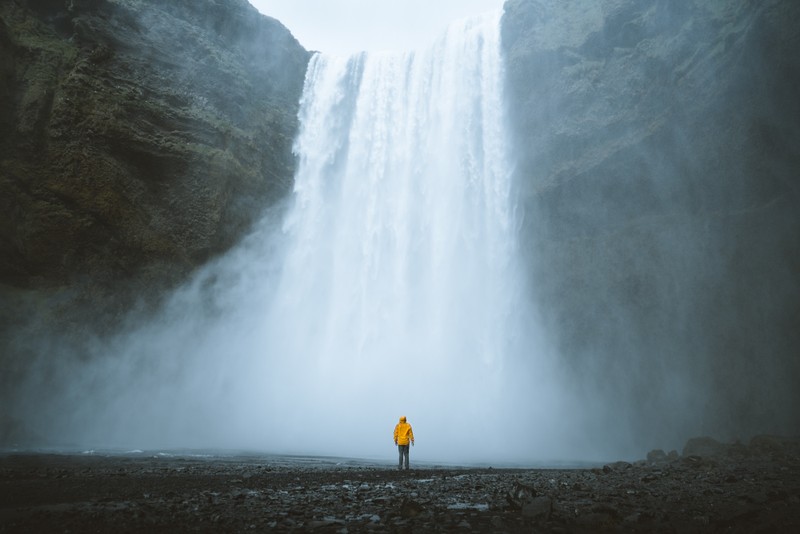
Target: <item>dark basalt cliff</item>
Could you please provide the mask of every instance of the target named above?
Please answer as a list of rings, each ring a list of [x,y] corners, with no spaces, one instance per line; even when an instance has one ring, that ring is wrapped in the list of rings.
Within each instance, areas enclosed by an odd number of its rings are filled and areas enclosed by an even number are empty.
[[[164,288],[182,279],[190,270],[230,247],[245,232],[265,207],[290,191],[294,162],[290,147],[297,127],[297,109],[309,54],[278,21],[261,15],[244,0],[10,0],[0,5],[0,289],[5,305],[3,323],[15,320],[32,295],[39,294],[36,314],[57,313],[57,308],[83,301],[91,310],[112,312],[129,299],[121,294],[141,296],[145,288]]]
[[[547,328],[578,380],[575,387],[603,393],[609,411],[624,417],[633,405],[640,407],[628,422],[633,429],[651,428],[655,439],[677,427],[729,437],[761,429],[799,430],[800,328],[800,46],[800,3],[791,1],[572,1],[508,0],[503,25],[512,122],[515,130],[518,186],[526,212],[522,231],[532,271],[532,287]]]

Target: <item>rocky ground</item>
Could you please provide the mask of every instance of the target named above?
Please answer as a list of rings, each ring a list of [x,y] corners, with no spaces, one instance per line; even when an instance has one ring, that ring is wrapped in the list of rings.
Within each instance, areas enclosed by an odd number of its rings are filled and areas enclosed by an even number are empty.
[[[383,465],[325,459],[254,456],[207,456],[140,453],[118,455],[87,453],[80,455],[7,453],[0,456],[0,532],[168,532],[313,531],[324,532],[385,531],[599,532],[800,532],[800,458],[797,441],[761,436],[747,445],[724,445],[708,438],[690,440],[682,454],[652,451],[646,460],[633,463],[621,462],[584,469],[512,469],[424,466],[402,473]]]

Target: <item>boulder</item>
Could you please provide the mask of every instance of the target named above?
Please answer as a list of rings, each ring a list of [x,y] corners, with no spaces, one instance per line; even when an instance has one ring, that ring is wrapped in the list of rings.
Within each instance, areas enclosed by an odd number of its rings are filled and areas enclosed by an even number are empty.
[[[523,504],[521,510],[522,515],[525,517],[535,521],[547,521],[551,516],[553,508],[553,502],[551,498],[545,496],[541,496],[530,499]]]
[[[413,518],[421,514],[424,510],[423,506],[418,502],[412,499],[408,498],[404,498],[400,508],[400,513],[402,517],[407,518]]]
[[[668,458],[666,454],[663,450],[659,449],[651,450],[647,455],[647,462],[651,464],[662,464],[668,462]]]
[[[511,490],[506,493],[506,500],[512,509],[521,509],[524,505],[526,503],[530,502],[538,496],[537,490],[532,486],[516,482],[515,482]]]
[[[796,457],[800,457],[800,438],[770,435],[757,435],[752,438],[747,448],[751,454],[772,456],[772,457],[789,455]]]
[[[729,449],[729,445],[723,444],[716,440],[710,437],[699,437],[689,439],[683,449],[682,455],[685,457],[694,456],[714,458],[727,455]]]

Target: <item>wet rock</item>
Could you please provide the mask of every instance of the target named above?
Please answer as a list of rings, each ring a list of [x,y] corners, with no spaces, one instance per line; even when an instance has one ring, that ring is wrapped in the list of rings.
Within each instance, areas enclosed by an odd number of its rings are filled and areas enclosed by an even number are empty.
[[[506,0],[502,43],[506,53],[509,118],[520,150],[515,164],[523,210],[539,215],[527,218],[520,231],[536,281],[548,280],[542,297],[564,360],[579,365],[590,352],[596,368],[648,366],[676,355],[667,367],[708,399],[685,413],[669,405],[670,393],[656,373],[609,374],[615,399],[628,404],[629,423],[641,432],[661,431],[667,422],[677,430],[704,421],[713,427],[797,429],[800,402],[798,265],[800,261],[800,208],[797,191],[800,104],[797,99],[800,2],[789,0],[717,2],[702,0],[644,2],[640,0],[576,1]],[[684,278],[688,294],[679,313],[672,307],[672,279],[662,276],[664,265],[682,265],[694,278]],[[642,410],[629,405],[650,389],[653,404]],[[605,422],[611,434],[624,427],[616,417]],[[596,301],[615,313],[596,314]],[[709,265],[726,266],[724,280]],[[710,381],[698,381],[698,369],[707,370]],[[694,350],[699,339],[707,345],[701,356]],[[590,374],[585,384],[593,388],[596,377]],[[775,296],[772,287],[788,288]],[[723,303],[737,303],[732,313]],[[671,312],[680,320],[664,321]]]
[[[423,506],[419,503],[413,500],[409,499],[404,499],[401,505],[400,512],[403,517],[408,518],[412,518],[417,516],[421,514],[424,510]]]
[[[710,437],[699,437],[695,438],[689,439],[683,449],[683,456],[716,457],[727,455],[728,446]]]
[[[609,513],[600,511],[602,512],[592,512],[578,516],[576,523],[584,528],[590,529],[594,531],[607,529],[613,526],[615,522],[614,516]]]
[[[649,483],[655,481],[656,481],[660,478],[659,474],[655,473],[650,473],[641,477],[640,481],[644,483]]]
[[[651,464],[660,464],[667,463],[668,458],[667,454],[663,450],[659,449],[655,449],[648,452],[647,457],[647,462]]]
[[[25,458],[0,457],[0,513],[14,510],[15,524],[8,532],[97,531],[133,532],[158,531],[249,531],[251,525],[272,531],[357,532],[365,531],[420,532],[443,530],[486,532],[593,532],[609,530],[656,532],[713,531],[717,530],[795,532],[800,520],[800,462],[787,455],[773,461],[772,456],[725,457],[722,462],[696,456],[660,467],[637,463],[616,467],[599,477],[584,469],[516,470],[428,469],[420,481],[383,467],[351,469],[334,466],[310,469],[289,461],[272,463],[262,475],[248,479],[243,476],[254,469],[249,461],[183,461],[143,457],[125,465],[126,477],[119,477],[121,459],[97,457],[86,458],[34,456]],[[51,503],[46,510],[41,506],[42,495]],[[700,467],[694,468],[684,463],[696,461]]]
[[[765,435],[758,435],[751,439],[748,449],[752,454],[776,456],[781,456],[788,455],[796,457],[800,457],[800,439],[777,436]]]
[[[537,496],[537,490],[531,486],[516,482],[515,481],[513,488],[506,495],[506,499],[512,509],[521,509],[524,504]]]
[[[522,515],[527,518],[537,521],[547,521],[551,516],[553,509],[553,501],[549,497],[541,496],[529,500],[522,505]]]
[[[342,526],[346,523],[341,520],[333,518],[323,518],[325,519],[311,521],[306,525],[309,529],[313,529],[328,528],[336,526]]]
[[[84,281],[88,286],[62,292],[62,305],[82,303],[99,318],[114,316],[101,306],[119,311],[148,288],[171,286],[190,271],[235,243],[246,233],[265,207],[291,190],[294,162],[290,146],[297,128],[296,114],[309,54],[276,20],[261,15],[245,1],[205,2],[114,1],[80,2],[72,1],[0,1],[0,197],[5,202],[0,210],[0,283],[18,288],[43,289]],[[128,279],[134,288],[120,288],[121,279]],[[0,310],[0,326],[11,317]]]
[[[629,523],[633,524],[641,522],[643,519],[642,513],[636,512],[628,515],[623,518],[623,523]]]
[[[633,467],[633,464],[630,463],[625,461],[619,461],[608,464],[611,469],[616,471],[625,470],[629,469]]]

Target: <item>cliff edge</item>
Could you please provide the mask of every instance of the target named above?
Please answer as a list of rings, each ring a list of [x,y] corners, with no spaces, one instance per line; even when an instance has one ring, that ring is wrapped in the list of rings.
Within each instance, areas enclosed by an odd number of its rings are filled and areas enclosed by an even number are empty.
[[[190,270],[232,246],[267,207],[290,191],[294,165],[291,146],[297,126],[297,109],[309,55],[279,22],[260,14],[246,0],[11,0],[0,5],[0,286],[15,318],[31,294],[39,293],[38,314],[57,311],[60,303],[82,301],[92,309],[113,312],[124,301],[122,288],[139,297],[147,288],[164,288],[181,281]]]

